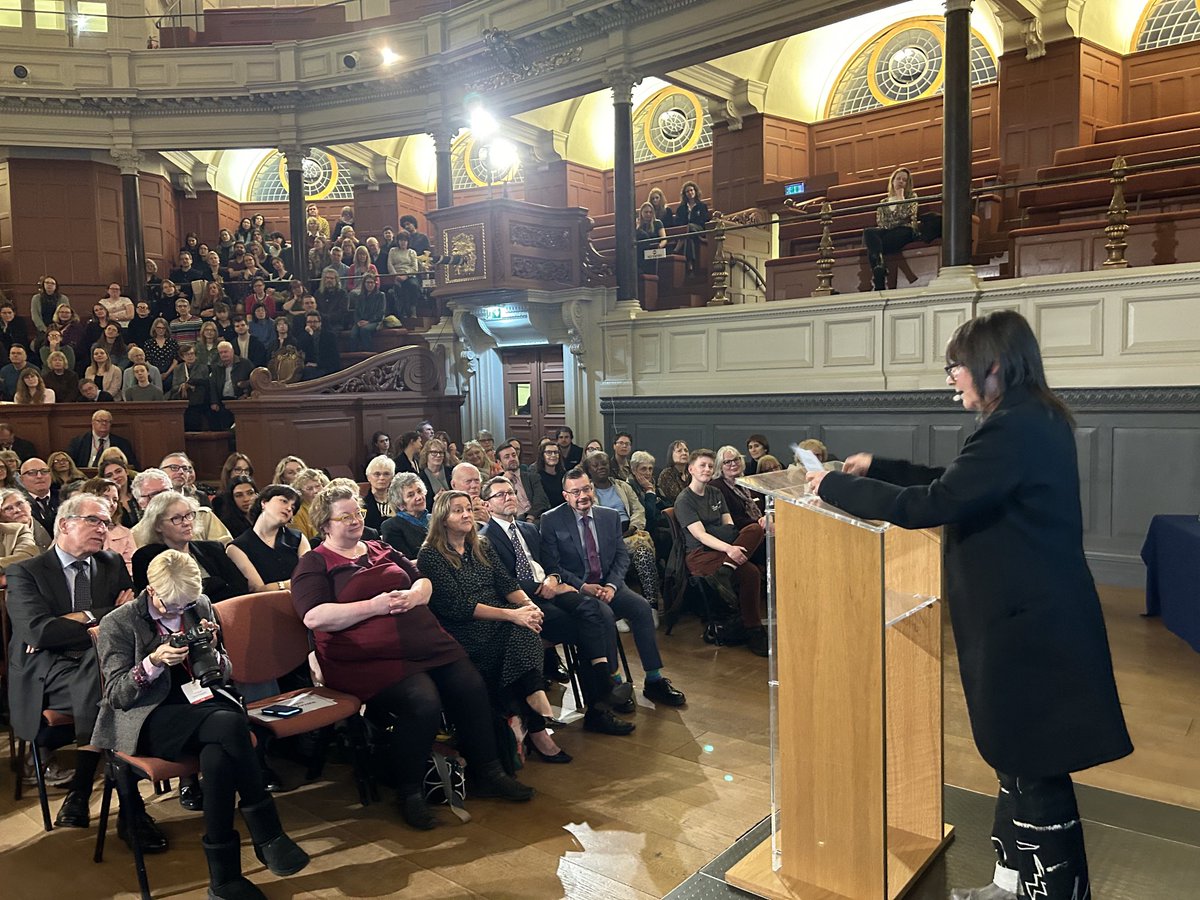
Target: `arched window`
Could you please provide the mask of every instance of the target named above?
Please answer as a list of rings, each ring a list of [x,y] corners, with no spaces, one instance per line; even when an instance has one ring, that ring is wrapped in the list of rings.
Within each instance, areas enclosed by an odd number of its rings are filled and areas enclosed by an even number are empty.
[[[826,114],[831,117],[863,112],[889,105],[936,95],[943,91],[945,34],[942,20],[930,17],[905,20],[879,34],[862,47],[843,71],[831,95]],[[998,73],[996,59],[977,34],[971,31],[970,74],[972,86],[994,82]]]
[[[639,163],[712,146],[712,124],[706,99],[686,90],[673,86],[668,86],[657,91],[639,105],[633,116],[634,162]]]
[[[1135,44],[1136,51],[1140,51],[1169,46],[1200,39],[1200,2],[1196,0],[1152,0],[1147,6]]]
[[[319,148],[313,148],[303,162],[303,171],[306,200],[353,200],[353,176],[349,166]],[[249,200],[253,202],[270,201],[286,201],[289,196],[285,158],[277,151],[268,155],[260,164],[251,181]]]
[[[523,182],[523,157],[527,151],[524,147],[502,138],[493,138],[487,141],[478,141],[468,130],[458,137],[452,145],[451,156],[453,189],[458,190],[502,184]]]

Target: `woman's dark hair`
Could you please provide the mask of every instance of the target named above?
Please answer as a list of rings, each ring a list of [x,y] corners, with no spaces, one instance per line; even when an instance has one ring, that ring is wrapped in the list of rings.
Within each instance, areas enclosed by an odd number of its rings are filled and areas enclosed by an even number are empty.
[[[385,431],[377,431],[372,434],[368,445],[368,449],[371,456],[377,455],[378,452],[376,448],[377,442],[380,437],[387,437],[390,445],[390,434]]]
[[[765,453],[770,453],[770,444],[766,437],[761,434],[754,433],[747,438],[746,443],[747,449],[750,442],[759,442],[763,447]]]
[[[294,511],[299,511],[303,499],[298,491],[289,485],[277,484],[272,484],[262,491],[256,499],[250,510],[250,521],[256,521],[261,513],[264,503],[276,497],[285,497],[293,502]],[[232,502],[232,484],[238,480],[231,481],[230,495],[230,502]],[[243,481],[250,481],[242,475],[238,477]]]
[[[985,405],[982,415],[986,417],[1009,390],[1021,388],[1072,425],[1073,418],[1069,410],[1048,386],[1037,339],[1027,321],[1021,314],[1011,310],[998,310],[969,320],[958,327],[946,347],[946,361],[948,365],[962,365],[968,369]],[[995,366],[996,397],[987,396],[987,377]]]
[[[409,445],[418,440],[421,439],[421,434],[416,431],[406,431],[401,436],[398,443],[398,449],[402,451],[407,449]]]
[[[564,470],[564,460],[561,451],[556,442],[545,437],[540,443],[537,456],[535,463],[535,468],[538,472],[543,473],[547,472],[544,451],[546,447],[551,446],[560,451],[560,458],[553,474],[562,474]]]

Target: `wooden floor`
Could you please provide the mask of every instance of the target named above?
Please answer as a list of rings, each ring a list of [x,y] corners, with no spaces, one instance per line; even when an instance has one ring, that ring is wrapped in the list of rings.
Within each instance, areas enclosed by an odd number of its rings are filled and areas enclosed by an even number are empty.
[[[387,801],[361,810],[344,767],[330,767],[328,779],[279,796],[284,823],[315,858],[307,870],[286,880],[273,877],[245,852],[247,872],[271,897],[542,898],[661,898],[765,815],[768,809],[766,662],[739,648],[713,649],[700,641],[696,624],[685,621],[671,638],[660,637],[668,673],[691,701],[683,711],[639,707],[636,732],[627,739],[588,735],[577,725],[558,730],[557,739],[576,759],[570,766],[528,763],[521,777],[540,791],[532,803],[518,806],[489,801],[468,801],[473,821],[466,825],[445,823],[432,833],[416,833],[403,826]],[[1200,809],[1200,657],[1156,621],[1140,618],[1141,592],[1106,588],[1102,591],[1121,695],[1137,750],[1131,758],[1079,775],[1084,783]],[[0,884],[6,898],[130,898],[136,885],[130,853],[112,834],[104,864],[90,862],[95,829],[42,832],[34,792],[14,804],[9,775],[0,778]],[[151,883],[157,897],[204,897],[205,869],[199,847],[200,817],[182,810],[172,796],[148,804],[174,843],[170,853],[148,859]],[[947,782],[990,793],[993,777],[972,746],[950,642],[946,662]],[[52,793],[52,807],[56,809],[62,792]]]

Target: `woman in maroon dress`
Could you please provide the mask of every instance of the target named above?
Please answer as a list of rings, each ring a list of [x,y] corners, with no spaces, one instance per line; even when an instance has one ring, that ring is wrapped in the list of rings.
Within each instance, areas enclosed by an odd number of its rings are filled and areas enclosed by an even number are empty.
[[[314,631],[317,655],[326,684],[364,699],[370,719],[389,733],[390,747],[397,769],[400,812],[409,826],[426,831],[437,823],[425,802],[421,787],[427,758],[441,722],[443,704],[457,732],[459,744],[473,774],[473,795],[527,801],[534,792],[506,774],[499,761],[487,690],[481,677],[458,642],[444,631],[427,606],[432,588],[413,563],[384,543],[361,541],[364,520],[356,491],[334,483],[320,492],[312,502],[310,515],[316,531],[324,537],[323,543],[302,558],[292,578],[293,601],[306,626]]]

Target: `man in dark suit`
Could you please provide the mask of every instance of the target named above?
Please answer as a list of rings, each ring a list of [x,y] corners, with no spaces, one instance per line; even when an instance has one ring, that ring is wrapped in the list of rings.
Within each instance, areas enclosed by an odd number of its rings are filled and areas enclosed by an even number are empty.
[[[100,409],[93,414],[91,431],[72,439],[66,451],[78,467],[96,467],[101,454],[110,447],[116,447],[124,453],[132,469],[140,469],[132,444],[127,439],[111,433],[113,417],[107,409]]]
[[[337,347],[337,338],[334,332],[323,327],[323,317],[318,311],[310,311],[305,314],[305,328],[296,335],[296,343],[305,358],[302,380],[312,380],[337,371],[341,368],[340,354]]]
[[[594,488],[587,473],[577,467],[566,472],[562,493],[567,502],[550,510],[541,517],[542,554],[546,570],[559,573],[565,582],[583,594],[597,598],[610,606],[614,617],[627,619],[646,675],[642,694],[654,702],[681,707],[687,699],[661,672],[662,662],[657,645],[652,611],[647,601],[625,585],[625,576],[631,559],[624,543],[620,518],[616,511],[596,505]],[[610,660],[617,659],[615,631],[611,637]]]
[[[222,341],[217,344],[217,359],[209,365],[209,425],[212,430],[220,431],[229,429],[234,424],[234,415],[226,406],[227,402],[243,398],[249,394],[249,379],[254,367],[246,360],[238,357],[229,341]]]
[[[54,520],[59,506],[57,496],[51,493],[52,480],[50,468],[45,461],[35,456],[23,460],[19,472],[20,482],[29,497],[32,516],[51,536],[54,532]]]
[[[22,461],[36,455],[37,451],[31,442],[15,436],[10,424],[0,422],[0,450],[13,450]]]
[[[268,360],[268,354],[264,344],[249,332],[249,326],[245,316],[237,315],[232,320],[234,335],[230,340],[237,356],[246,361],[253,367],[265,367]]]
[[[517,520],[517,493],[512,482],[504,476],[496,476],[483,485],[481,496],[489,506],[492,517],[483,531],[503,565],[514,575],[524,591],[543,612],[542,638],[551,643],[569,642],[579,647],[581,657],[589,661],[590,667],[580,671],[587,709],[584,718],[584,729],[608,734],[625,735],[635,730],[633,724],[618,719],[611,713],[614,703],[608,654],[609,636],[615,631],[615,622],[609,606],[593,597],[584,596],[563,581],[556,572],[549,572],[540,565],[541,540],[536,526]]]
[[[113,609],[133,598],[131,577],[120,555],[102,549],[112,520],[109,504],[91,494],[78,494],[63,502],[54,525],[55,546],[43,554],[7,568],[7,607],[13,625],[9,653],[9,698],[12,726],[18,736],[33,743],[43,728],[43,709],[67,713],[73,717],[75,741],[81,747],[76,756],[76,770],[55,821],[58,826],[87,828],[90,823],[89,802],[100,754],[89,747],[101,696],[97,656],[87,630]],[[166,849],[166,841],[137,799],[137,809],[123,810],[119,834],[128,842],[127,817],[130,812],[144,850],[157,853]],[[42,734],[42,744],[51,743],[55,735]]]

